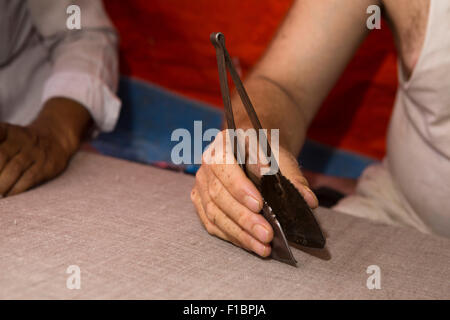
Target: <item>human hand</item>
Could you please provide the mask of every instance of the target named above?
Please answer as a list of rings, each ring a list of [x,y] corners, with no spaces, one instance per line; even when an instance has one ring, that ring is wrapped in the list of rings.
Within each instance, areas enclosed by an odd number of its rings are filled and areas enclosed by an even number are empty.
[[[264,200],[256,187],[247,177],[236,161],[232,164],[211,164],[204,160],[196,175],[196,182],[191,194],[191,199],[195,206],[198,216],[206,229],[210,234],[231,242],[236,245],[264,257],[269,256],[271,251],[270,243],[273,238],[273,231],[270,225],[260,213]],[[303,196],[310,207],[314,208],[318,206],[317,199],[309,187],[299,168],[298,164],[294,156],[284,148],[279,147],[279,164],[281,172],[290,180]],[[225,134],[224,130],[219,134]],[[217,137],[213,144],[218,141]]]
[[[71,156],[78,148],[82,134],[90,118],[88,111],[73,100],[57,98],[51,100],[45,105],[38,118],[28,126],[21,126],[4,123],[0,123],[0,196],[6,196],[15,195],[43,182],[53,178],[62,172],[66,167]]]

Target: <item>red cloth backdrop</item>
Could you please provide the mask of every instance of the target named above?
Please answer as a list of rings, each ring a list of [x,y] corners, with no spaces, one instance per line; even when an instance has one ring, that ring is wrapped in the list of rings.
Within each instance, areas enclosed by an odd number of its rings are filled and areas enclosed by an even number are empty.
[[[217,31],[223,32],[227,38],[227,45],[234,58],[238,58],[244,75],[256,62],[270,41],[293,1],[289,0],[262,1],[258,0],[134,0],[130,1],[116,0],[104,0],[105,6],[121,37],[120,51],[121,73],[152,82],[186,96],[207,102],[221,108],[221,99],[214,51],[209,41],[209,33]],[[308,133],[309,138],[336,147],[354,151],[380,159],[385,154],[385,140],[387,126],[393,103],[397,83],[396,58],[392,37],[386,25],[382,24],[382,29],[373,31],[364,43],[325,102]]]

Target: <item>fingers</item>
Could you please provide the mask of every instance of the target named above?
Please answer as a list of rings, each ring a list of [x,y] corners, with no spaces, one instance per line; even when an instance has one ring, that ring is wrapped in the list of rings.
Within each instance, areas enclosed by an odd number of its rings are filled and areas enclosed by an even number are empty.
[[[9,159],[9,157],[6,151],[1,148],[1,145],[0,148],[0,175],[3,169],[6,165]]]
[[[209,234],[219,237],[223,239],[231,242],[231,241],[226,234],[222,232],[219,228],[209,221],[204,211],[200,196],[199,195],[196,187],[194,187],[191,193],[191,199],[194,204],[197,213],[199,217]]]
[[[20,152],[20,145],[16,143],[9,143],[8,141],[4,141],[4,142],[0,144],[0,174],[10,160],[11,159]]]
[[[247,178],[245,174],[241,169],[239,165],[235,162],[234,164],[227,164],[205,165],[205,168],[209,169],[212,173],[221,183],[224,187],[233,197],[237,201],[253,212],[259,213],[262,208],[262,197],[257,189],[251,181]]]
[[[211,201],[208,208],[209,212],[208,216],[209,215],[213,215],[215,224],[217,227],[231,238],[236,240],[238,245],[263,257],[267,257],[270,252],[270,247],[268,244],[264,244],[260,242],[251,236],[244,230],[232,220]]]
[[[0,123],[0,143],[1,143],[6,139],[7,135],[7,124],[3,123]]]
[[[9,191],[19,179],[26,170],[33,164],[33,160],[27,152],[21,152],[15,156],[7,163],[3,169],[0,174],[0,195],[6,195]]]
[[[254,213],[238,202],[227,192],[220,195],[228,194],[229,196],[217,202],[223,205],[228,199],[232,204],[227,207],[228,211],[224,212],[214,201],[210,196],[208,191],[210,187],[207,180],[211,177],[216,179],[212,173],[206,171],[205,167],[201,167],[196,176],[196,185],[194,189],[192,197],[198,213],[201,219],[209,233],[220,237],[237,245],[264,257],[269,255],[271,250],[269,243],[273,236],[270,225],[258,214]],[[266,244],[254,237],[258,234],[258,228],[254,228],[261,223],[266,223],[270,231],[264,231],[262,236],[267,243]],[[264,221],[259,220],[261,217]]]
[[[208,183],[208,190],[209,196],[214,203],[221,211],[226,213],[233,221],[255,238],[264,243],[270,243],[273,237],[273,232],[271,226],[261,214],[254,213],[245,206],[235,200],[218,178],[214,175],[210,175],[210,180]]]
[[[24,191],[44,181],[53,178],[63,171],[67,164],[70,156],[55,137],[48,131],[29,126],[27,127],[17,126],[4,123],[0,123],[0,195],[13,195]]]
[[[203,155],[202,160],[202,168],[207,169],[207,175],[215,175],[233,197],[237,201],[255,213],[259,213],[262,208],[262,197],[255,186],[247,177],[238,164],[233,154],[230,143],[227,138],[226,131],[221,131],[216,137],[213,143],[208,148]]]
[[[312,208],[318,207],[318,202],[317,198],[310,188],[308,183],[306,179],[302,174],[296,159],[291,153],[281,148],[280,147],[279,165],[280,169],[284,176],[290,180],[303,196],[308,205]]]
[[[29,169],[24,172],[7,194],[9,196],[15,195],[23,192],[29,189],[35,185],[41,183],[44,179],[42,172],[42,163],[34,163]]]

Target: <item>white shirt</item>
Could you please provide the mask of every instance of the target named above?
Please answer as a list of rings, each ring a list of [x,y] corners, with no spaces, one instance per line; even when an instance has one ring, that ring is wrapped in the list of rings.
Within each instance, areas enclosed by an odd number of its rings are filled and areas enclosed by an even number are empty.
[[[46,101],[53,97],[66,97],[76,100],[87,108],[100,130],[109,131],[113,129],[118,117],[121,103],[114,93],[118,83],[118,62],[117,51],[118,37],[99,0],[16,0],[12,1],[0,0],[0,121],[21,125],[29,124],[37,115]],[[73,4],[80,6],[81,30],[69,30],[65,22],[71,16],[66,11],[68,6]]]
[[[382,164],[369,166],[363,173],[358,182],[355,193],[341,200],[333,209],[384,223],[413,227],[425,233],[434,233],[450,238],[450,35],[450,0],[431,0],[426,35],[420,56],[409,79],[405,79],[401,63],[399,63],[399,86],[389,129],[386,157]]]
[[[432,0],[430,5],[427,29],[423,47],[418,61],[409,80],[404,79],[400,63],[399,76],[399,87],[390,126],[388,138],[387,159],[389,170],[408,203],[423,221],[436,233],[450,237],[450,0]]]

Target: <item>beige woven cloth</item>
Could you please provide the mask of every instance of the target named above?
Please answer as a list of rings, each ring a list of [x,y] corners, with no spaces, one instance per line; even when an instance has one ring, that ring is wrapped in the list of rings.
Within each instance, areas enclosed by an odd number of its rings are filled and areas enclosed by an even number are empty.
[[[57,179],[24,194],[0,200],[0,298],[63,298],[208,299],[303,299],[322,298],[326,299],[357,298],[450,298],[450,240],[420,233],[415,230],[371,223],[365,220],[322,209],[317,210],[317,215],[327,235],[328,253],[314,254],[292,249],[299,264],[296,268],[271,260],[260,259],[230,244],[208,235],[199,222],[189,198],[193,177],[124,161],[81,152],[75,157],[66,173]],[[366,285],[368,275],[365,270],[371,265],[378,265],[381,271],[381,289],[369,290]],[[78,265],[81,271],[80,289],[68,289],[65,282],[69,276],[66,271],[70,265]]]

